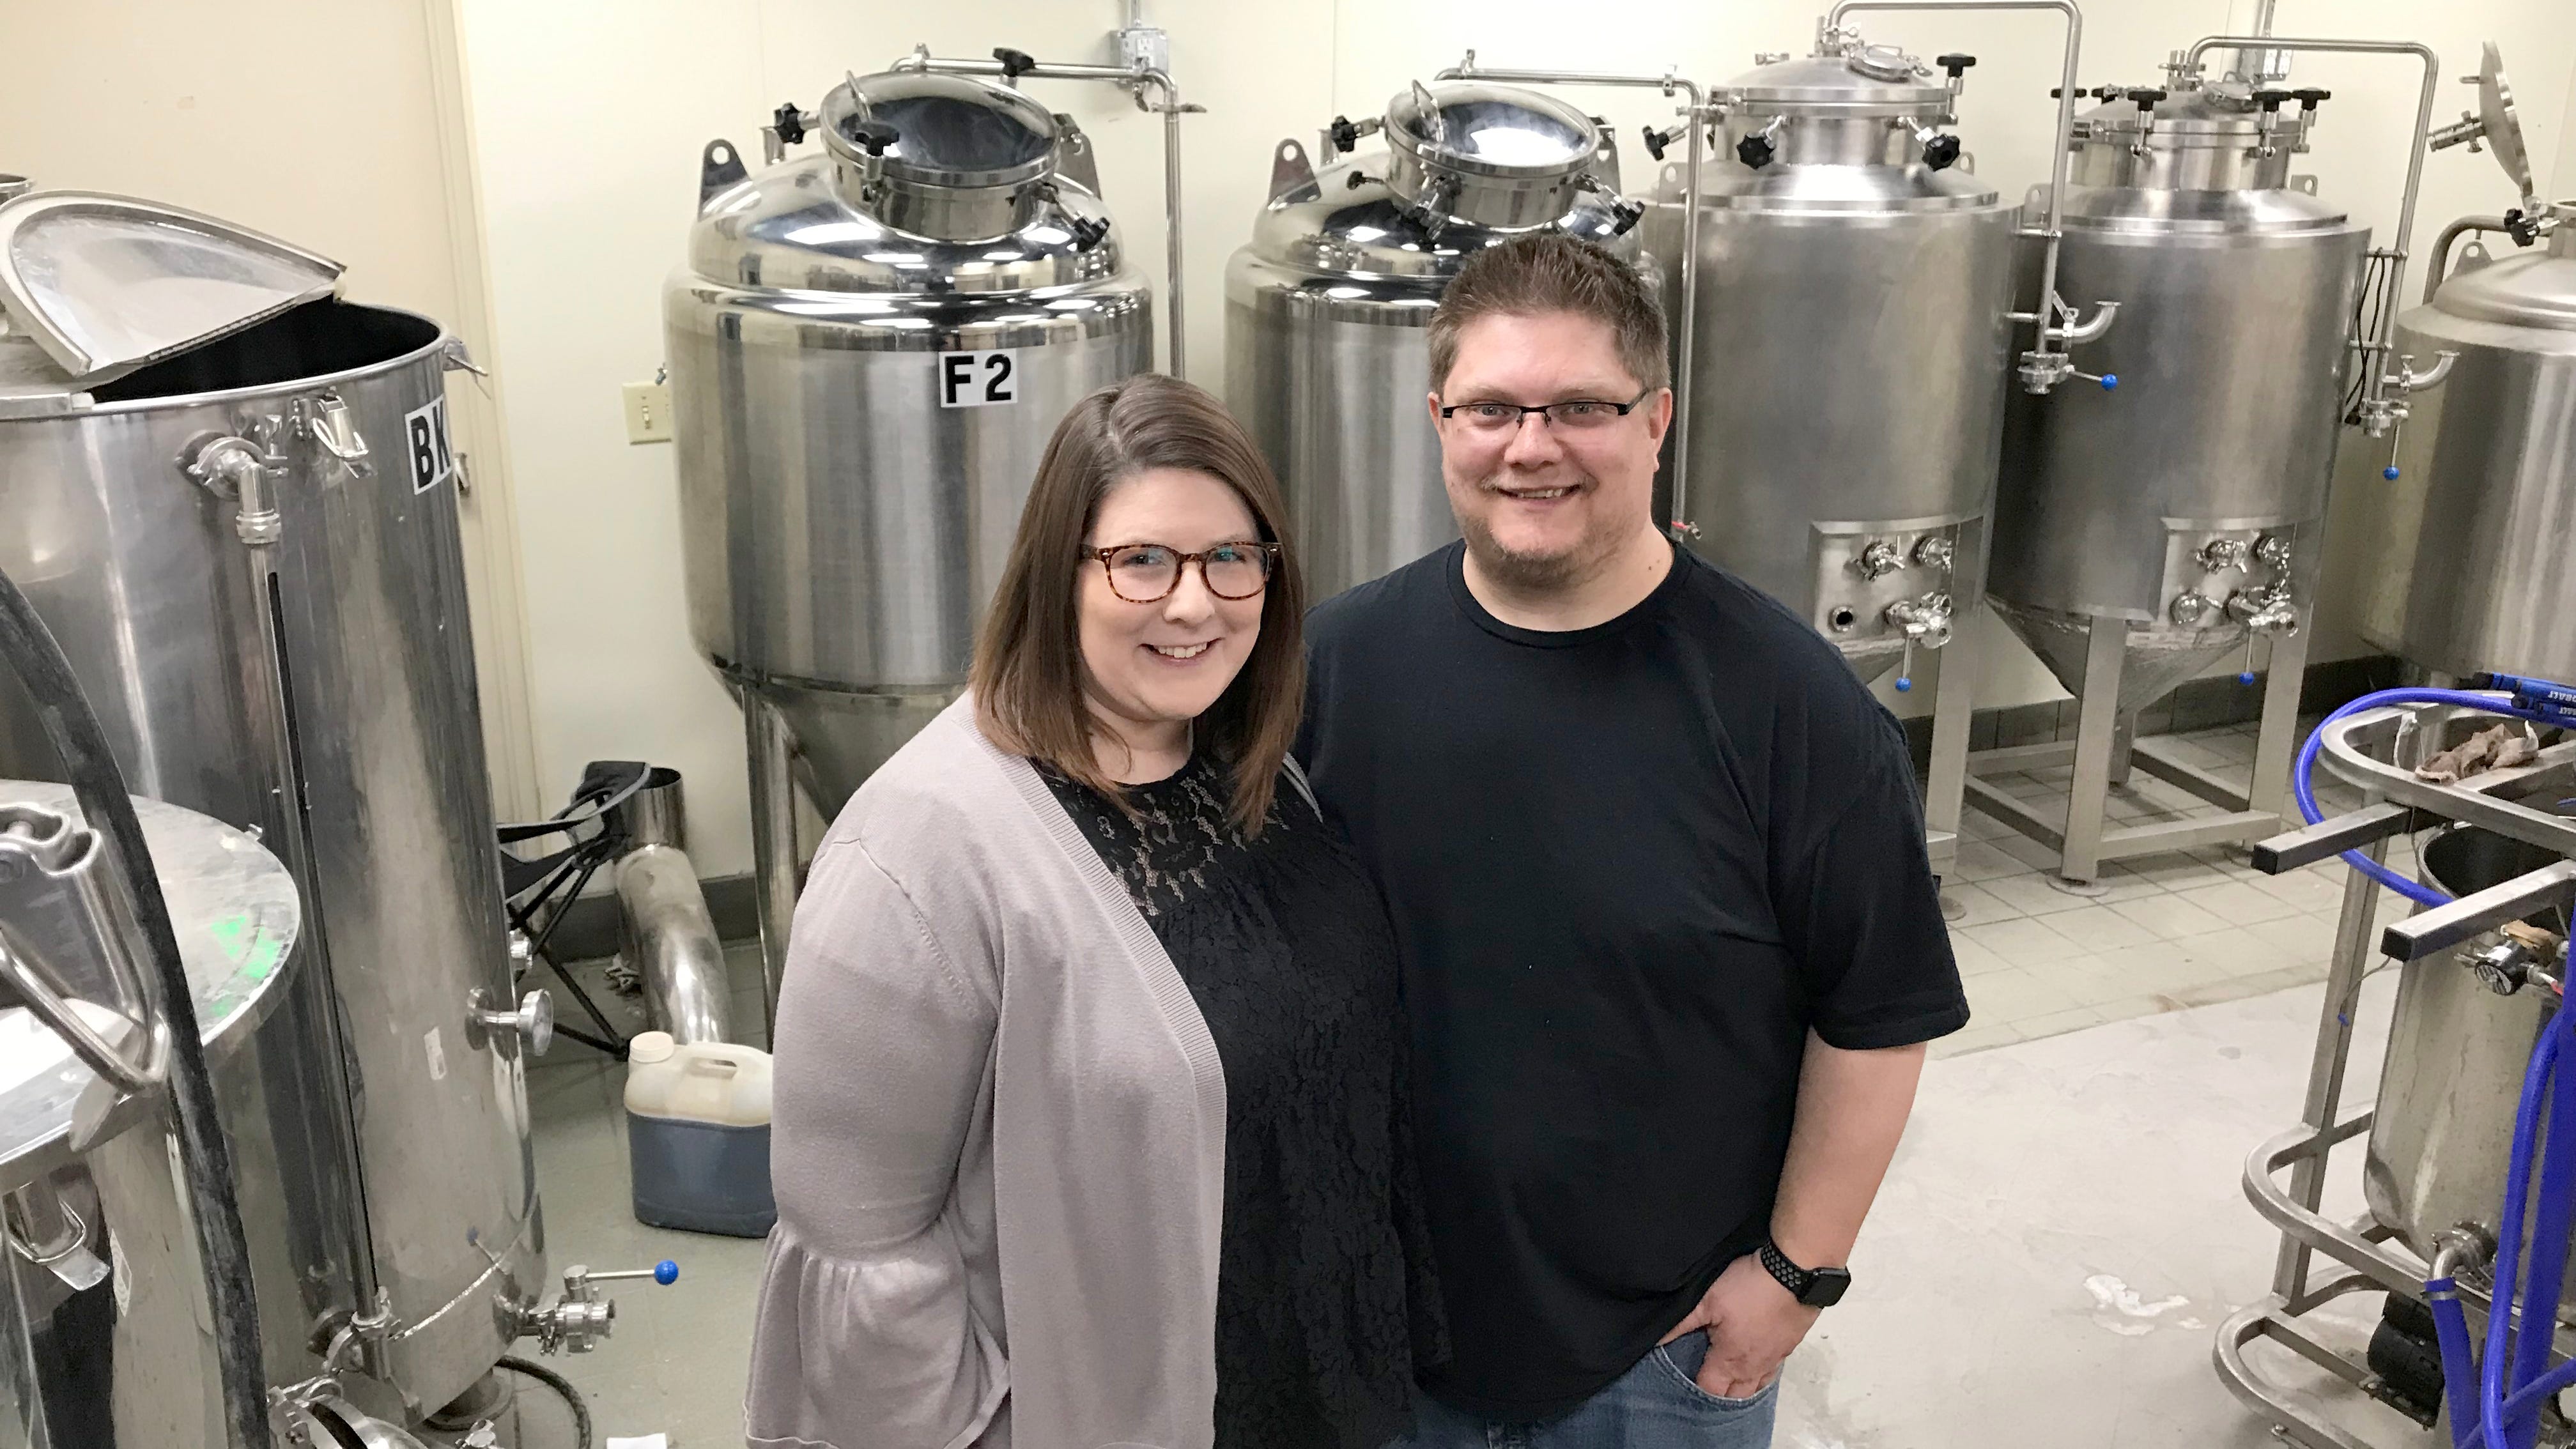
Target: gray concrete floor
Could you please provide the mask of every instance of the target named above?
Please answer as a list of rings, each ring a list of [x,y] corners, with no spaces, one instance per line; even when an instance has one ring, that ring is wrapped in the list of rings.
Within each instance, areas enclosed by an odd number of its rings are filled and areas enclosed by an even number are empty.
[[[1779,1440],[1784,1449],[2249,1449],[2274,1441],[2212,1374],[2209,1348],[2218,1322],[2266,1289],[2276,1240],[2243,1200],[2237,1178],[2246,1153],[2295,1117],[2322,992],[2310,984],[2211,1005],[2179,1008],[1934,1060],[1917,1111],[1857,1258],[1858,1292],[1826,1317],[1786,1374]],[[629,1213],[620,1069],[568,1043],[531,1075],[552,1263],[634,1268],[670,1256],[683,1265],[678,1285],[621,1287],[616,1337],[586,1357],[551,1360],[588,1393],[601,1436],[669,1433],[673,1449],[731,1449],[740,1443],[739,1397],[762,1244],[642,1228]],[[2417,1449],[2436,1441],[2381,1408],[2346,1396],[2336,1410],[2386,1449]],[[2352,1099],[2373,1091],[2389,975],[2366,990]],[[559,1415],[533,1395],[518,1449],[563,1449],[571,1443]],[[739,1020],[759,1023],[756,960],[734,953]],[[2317,1387],[2323,1377],[2275,1353],[2262,1361],[2285,1380]],[[2358,1211],[2357,1173],[2346,1172],[2329,1206]],[[2353,1317],[2357,1347],[2376,1300]]]

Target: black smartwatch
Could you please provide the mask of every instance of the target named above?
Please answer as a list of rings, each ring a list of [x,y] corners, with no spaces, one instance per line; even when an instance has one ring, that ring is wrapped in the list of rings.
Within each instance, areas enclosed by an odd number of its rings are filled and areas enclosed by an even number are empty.
[[[1762,1266],[1801,1304],[1819,1309],[1833,1306],[1841,1300],[1850,1287],[1852,1274],[1845,1268],[1808,1269],[1799,1267],[1783,1254],[1775,1243],[1766,1238],[1758,1250]]]

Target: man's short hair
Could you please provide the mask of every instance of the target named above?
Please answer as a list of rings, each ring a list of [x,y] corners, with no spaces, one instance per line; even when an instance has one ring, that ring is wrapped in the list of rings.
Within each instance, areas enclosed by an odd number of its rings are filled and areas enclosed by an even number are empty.
[[[1472,322],[1491,315],[1531,316],[1564,311],[1596,320],[1610,327],[1622,365],[1647,389],[1670,386],[1670,366],[1665,319],[1644,275],[1597,245],[1554,232],[1540,232],[1512,239],[1474,254],[1456,276],[1428,323],[1431,390],[1438,393],[1455,363],[1460,333]]]

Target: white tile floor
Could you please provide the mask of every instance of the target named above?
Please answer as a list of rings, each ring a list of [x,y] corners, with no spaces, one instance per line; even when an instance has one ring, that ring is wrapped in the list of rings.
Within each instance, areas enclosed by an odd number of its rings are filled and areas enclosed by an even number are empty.
[[[2143,859],[2112,868],[2103,898],[2067,896],[2041,879],[2045,852],[1972,812],[1948,891],[1966,911],[1952,932],[1976,1020],[1939,1047],[1913,1121],[1857,1264],[1873,1287],[1833,1314],[1785,1379],[1780,1449],[2250,1449],[2271,1439],[2208,1369],[2209,1330],[2264,1287],[2275,1240],[2246,1206],[2234,1176],[2247,1150],[2294,1118],[2342,886],[2338,865],[2266,879],[2219,850]],[[586,1358],[553,1361],[589,1392],[601,1437],[668,1432],[672,1449],[732,1449],[740,1443],[740,1392],[762,1244],[643,1228],[629,1212],[621,1069],[567,1043],[530,1078],[552,1263],[628,1268],[672,1256],[684,1266],[674,1288],[622,1286],[616,1336]],[[2145,779],[2111,804],[2128,821],[2207,808]],[[2213,730],[2180,747],[2210,769],[2242,768],[2251,734]],[[570,1426],[536,1394],[514,1449],[567,1449]],[[2403,1449],[2433,1442],[2365,1403],[2345,1406],[2377,1443]],[[756,953],[731,952],[737,1021],[760,1022]],[[2182,1306],[2138,1320],[2099,1303],[2092,1288],[2113,1278],[2151,1306],[2179,1296]],[[2385,1012],[2364,1019],[2354,1099],[2370,1090]],[[2000,780],[2031,799],[2063,791],[2063,771]],[[610,1005],[622,1026],[634,1026],[631,1006]]]
[[[2097,896],[2074,895],[2052,884],[2050,851],[1971,808],[1943,894],[1953,915],[1952,940],[1974,1014],[1969,1028],[1935,1045],[1937,1056],[1954,1056],[2109,1022],[2252,996],[2322,979],[2342,898],[2345,869],[2334,861],[2274,878],[2252,870],[2242,850],[2211,847],[2106,864]],[[2113,793],[2106,812],[2118,825],[2215,815],[2217,808],[2141,772]],[[2245,725],[2169,738],[2170,752],[2244,787],[2253,752],[2253,726]],[[2062,812],[2070,768],[1986,776],[1993,784],[2051,814]],[[2338,784],[2320,783],[2320,802],[2330,810],[2353,804]],[[2403,867],[2413,864],[2402,841],[2391,858]]]

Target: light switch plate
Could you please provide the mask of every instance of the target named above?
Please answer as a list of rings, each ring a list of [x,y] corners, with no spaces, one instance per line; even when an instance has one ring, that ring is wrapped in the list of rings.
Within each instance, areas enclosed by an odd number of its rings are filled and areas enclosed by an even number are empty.
[[[667,383],[627,383],[623,389],[625,418],[630,444],[669,442],[673,436],[671,420],[671,392]]]

